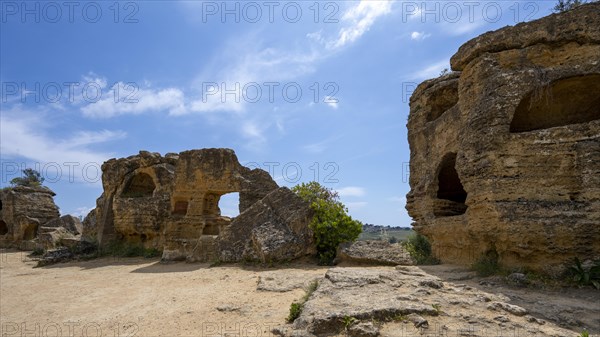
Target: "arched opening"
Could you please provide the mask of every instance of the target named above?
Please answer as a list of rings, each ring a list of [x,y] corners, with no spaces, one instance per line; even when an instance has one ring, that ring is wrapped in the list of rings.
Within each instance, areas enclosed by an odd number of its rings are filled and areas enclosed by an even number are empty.
[[[2,200],[0,200],[0,210],[2,210]]]
[[[0,235],[4,235],[8,233],[8,227],[6,223],[2,220],[0,220]]]
[[[437,178],[438,182],[437,197],[437,201],[435,205],[434,214],[437,216],[450,216],[464,214],[467,208],[465,202],[467,198],[467,194],[460,180],[456,167],[456,153],[451,153],[444,156],[439,166]]]
[[[37,224],[31,223],[26,228],[23,234],[23,240],[31,240],[35,238],[37,234],[38,227]]]
[[[558,80],[540,89],[535,90],[527,94],[518,105],[510,125],[510,132],[516,133],[587,122],[600,119],[600,74],[589,75],[572,77]]]
[[[218,206],[220,210],[221,215],[233,218],[239,215],[239,195],[238,191],[233,193],[228,193],[221,196],[219,200]]]
[[[155,189],[155,185],[153,180],[151,176],[145,173],[138,173],[130,179],[120,196],[128,198],[147,197],[151,197]]]
[[[455,81],[445,86],[440,88],[433,93],[431,95],[427,103],[430,107],[430,111],[427,117],[427,122],[433,121],[439,118],[445,112],[450,109],[457,104],[458,100],[458,81]]]

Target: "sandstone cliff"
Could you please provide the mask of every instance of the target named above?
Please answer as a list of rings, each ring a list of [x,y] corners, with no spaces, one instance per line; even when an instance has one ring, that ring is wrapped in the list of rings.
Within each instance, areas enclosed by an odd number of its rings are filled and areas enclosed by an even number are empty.
[[[584,259],[600,258],[600,3],[596,2],[562,13],[484,34],[464,44],[451,59],[453,73],[420,84],[411,97],[408,136],[410,147],[410,191],[407,196],[407,209],[414,220],[414,228],[432,241],[434,254],[445,262],[470,263],[486,254],[498,254],[501,264],[508,266],[523,266],[545,271],[569,262],[575,256]]]

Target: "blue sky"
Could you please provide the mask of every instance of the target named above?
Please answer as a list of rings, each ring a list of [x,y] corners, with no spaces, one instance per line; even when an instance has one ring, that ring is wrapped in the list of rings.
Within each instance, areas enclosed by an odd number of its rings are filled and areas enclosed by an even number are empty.
[[[95,206],[95,200],[102,192],[98,169],[109,158],[129,156],[143,150],[164,153],[198,148],[225,147],[234,149],[243,165],[267,169],[282,187],[313,180],[338,191],[353,217],[367,223],[408,227],[412,223],[404,208],[408,184],[409,153],[406,126],[409,94],[420,81],[438,76],[460,45],[483,32],[548,15],[554,1],[420,2],[398,1],[278,2],[192,1],[72,2],[2,1],[0,11],[0,61],[1,103],[0,138],[1,186],[6,186],[21,168],[31,167],[43,172],[63,214],[83,215]],[[233,200],[222,201],[224,213],[232,212]]]

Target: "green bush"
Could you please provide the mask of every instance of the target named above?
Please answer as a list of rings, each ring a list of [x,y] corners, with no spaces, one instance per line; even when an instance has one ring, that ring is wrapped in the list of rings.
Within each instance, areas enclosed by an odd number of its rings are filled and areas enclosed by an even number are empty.
[[[303,183],[292,188],[297,195],[309,203],[315,214],[310,225],[311,229],[314,231],[318,256],[322,264],[330,265],[334,260],[338,246],[342,243],[355,241],[362,231],[362,224],[358,221],[352,219],[347,213],[347,208],[339,201],[339,197],[337,193],[313,181],[309,183]]]
[[[500,266],[498,262],[498,258],[499,258],[498,254],[495,250],[491,250],[481,257],[472,265],[472,269],[480,276],[485,277],[493,275],[498,274],[502,271]]]
[[[422,235],[417,233],[409,236],[405,242],[402,243],[404,247],[413,259],[417,265],[427,265],[438,264],[439,260],[435,258],[432,254],[431,246],[429,242],[426,237]]]
[[[23,177],[19,177],[13,178],[10,182],[11,185],[16,186],[37,187],[40,187],[45,180],[38,171],[34,170],[30,168],[29,168],[22,170]]]
[[[595,287],[596,289],[600,289],[600,262],[596,262],[590,266],[584,267],[579,259],[575,257],[574,263],[569,269],[573,277],[574,281],[583,286],[591,285]]]

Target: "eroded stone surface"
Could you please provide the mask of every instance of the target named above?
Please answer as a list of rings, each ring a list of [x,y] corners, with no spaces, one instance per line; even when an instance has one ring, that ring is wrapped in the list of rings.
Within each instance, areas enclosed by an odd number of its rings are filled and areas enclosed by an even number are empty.
[[[307,204],[286,188],[279,188],[266,171],[258,169],[252,170],[241,165],[231,149],[202,149],[164,155],[142,151],[137,155],[119,159],[111,159],[102,165],[102,177],[104,192],[97,201],[97,207],[83,224],[93,224],[95,219],[96,226],[84,226],[84,237],[96,237],[101,245],[115,240],[163,250],[163,260],[205,261],[209,262],[251,260],[271,261],[292,259],[311,252],[312,234],[308,227],[312,214]],[[239,215],[234,219],[221,215],[219,201],[222,196],[229,193],[239,193]]]
[[[454,73],[423,82],[411,96],[408,136],[411,151],[410,168],[410,191],[407,197],[407,209],[414,220],[414,229],[429,238],[432,243],[434,255],[444,262],[469,264],[486,254],[498,255],[501,265],[526,267],[539,271],[557,274],[577,256],[582,260],[600,258],[600,101],[600,3],[595,2],[567,12],[487,33],[464,44],[452,59]]]
[[[457,336],[462,335],[476,336],[509,335],[548,336],[574,336],[573,332],[528,315],[526,309],[507,303],[509,299],[503,295],[487,293],[462,284],[457,284],[443,281],[414,266],[399,266],[395,268],[334,268],[329,270],[317,289],[305,304],[301,315],[293,324],[280,327],[274,331],[283,336],[341,336],[364,323],[372,322],[368,329],[357,329],[357,335],[361,335],[363,330],[367,335],[396,336],[431,335]]]
[[[0,192],[0,246],[19,246],[23,243],[34,239],[37,235],[39,227],[49,221],[59,217],[58,207],[54,203],[53,196],[56,194],[48,188],[44,187],[31,187],[17,186],[2,189]]]
[[[399,243],[391,244],[385,241],[368,240],[370,241],[358,241],[341,245],[337,253],[336,262],[342,263],[346,262],[376,265],[412,265],[413,261],[407,251]]]

